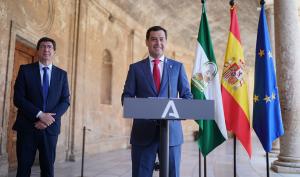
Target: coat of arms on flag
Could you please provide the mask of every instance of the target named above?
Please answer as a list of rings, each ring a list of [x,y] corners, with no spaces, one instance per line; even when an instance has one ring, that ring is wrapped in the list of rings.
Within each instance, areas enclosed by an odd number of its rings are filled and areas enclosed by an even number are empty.
[[[224,81],[230,84],[235,89],[242,86],[244,82],[244,71],[245,65],[242,59],[238,60],[238,63],[232,62],[236,59],[233,59],[226,62],[225,61],[224,68],[223,77]]]
[[[209,83],[210,82],[214,79],[218,71],[217,65],[213,62],[208,62],[210,61],[203,63],[201,70],[203,72],[198,72],[193,75],[192,80],[195,84],[195,85],[199,90],[204,91]]]

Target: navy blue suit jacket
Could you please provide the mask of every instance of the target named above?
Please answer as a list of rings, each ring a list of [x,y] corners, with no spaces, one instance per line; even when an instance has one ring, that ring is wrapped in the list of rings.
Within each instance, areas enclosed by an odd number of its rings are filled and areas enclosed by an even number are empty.
[[[13,126],[13,129],[19,132],[29,132],[35,130],[34,123],[39,119],[35,117],[43,108],[43,101],[41,79],[38,62],[33,63],[25,65],[21,65],[19,71],[15,84],[14,89],[14,105],[18,108],[17,117],[15,122]],[[51,135],[57,135],[60,133],[61,121],[61,117],[66,111],[70,104],[70,97],[68,84],[67,73],[63,70],[53,65],[52,68],[50,85],[48,93],[46,108],[46,112],[52,113],[56,113],[55,117],[55,122],[46,128],[46,132]]]
[[[158,97],[168,97],[168,77],[170,80],[170,98],[176,98],[178,97],[186,99],[192,99],[192,95],[190,89],[190,87],[183,64],[171,59],[165,58],[164,65],[163,73],[162,75],[160,92],[157,93],[154,82],[152,73],[150,67],[150,63],[148,58],[147,58],[136,63],[130,65],[122,96],[122,103],[125,96],[126,97],[135,97],[139,98]],[[133,125],[131,133],[130,143],[134,145],[149,145],[154,139],[157,134],[157,121],[153,120],[145,120],[134,118]],[[170,139],[170,146],[178,145],[183,143],[183,136],[181,122],[179,121],[169,121],[170,133],[169,137]]]

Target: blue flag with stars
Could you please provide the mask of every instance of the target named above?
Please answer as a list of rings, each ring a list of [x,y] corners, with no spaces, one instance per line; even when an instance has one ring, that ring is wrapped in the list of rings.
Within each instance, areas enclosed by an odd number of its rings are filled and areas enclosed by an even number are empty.
[[[270,152],[272,148],[272,142],[276,139],[284,134],[284,131],[282,121],[278,90],[275,73],[272,54],[267,23],[265,13],[264,5],[262,5],[259,20],[257,38],[256,49],[255,72],[254,96],[253,99],[253,128],[257,135],[263,147],[266,152]]]

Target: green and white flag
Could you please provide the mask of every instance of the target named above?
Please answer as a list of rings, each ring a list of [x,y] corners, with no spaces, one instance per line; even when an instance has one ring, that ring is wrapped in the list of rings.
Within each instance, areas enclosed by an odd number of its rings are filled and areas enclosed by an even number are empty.
[[[207,99],[215,101],[214,110],[215,108],[215,120],[198,120],[197,122],[199,126],[199,135],[198,144],[201,152],[204,157],[211,152],[215,148],[222,143],[227,139],[227,134],[224,115],[221,92],[219,76],[218,71],[218,67],[216,63],[212,42],[210,36],[210,32],[207,18],[205,8],[205,4],[203,4],[202,9],[202,13],[198,36],[197,41],[197,46],[192,78],[191,85],[191,89],[195,99],[199,99],[203,100]]]

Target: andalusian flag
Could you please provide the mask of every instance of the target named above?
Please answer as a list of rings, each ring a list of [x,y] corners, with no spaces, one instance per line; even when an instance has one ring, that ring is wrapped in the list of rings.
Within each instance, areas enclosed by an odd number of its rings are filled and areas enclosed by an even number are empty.
[[[205,10],[205,5],[203,2],[202,10],[202,14],[198,36],[197,43],[197,47],[195,60],[192,79],[191,84],[191,89],[195,99],[209,99],[215,101],[215,120],[200,120],[196,122],[199,124],[199,137],[198,141],[199,147],[204,157],[215,148],[227,139],[227,131],[226,131],[224,115],[222,102],[220,84],[218,69],[215,58],[212,42],[210,36],[210,32],[207,18]]]
[[[258,137],[266,152],[270,152],[272,148],[272,142],[276,139],[284,134],[284,131],[282,121],[280,104],[277,84],[276,83],[276,76],[274,68],[271,45],[270,44],[268,28],[265,12],[264,5],[262,5],[258,27],[257,40],[256,49],[255,72],[254,96],[253,101],[253,127]]]
[[[251,158],[251,153],[252,149],[251,144],[251,131],[249,111],[248,98],[248,90],[245,75],[245,63],[242,45],[241,44],[239,28],[237,15],[235,5],[231,9],[231,20],[230,31],[228,39],[227,48],[225,58],[224,68],[222,78],[222,94],[226,124],[227,130],[232,131],[240,141],[248,153]]]

